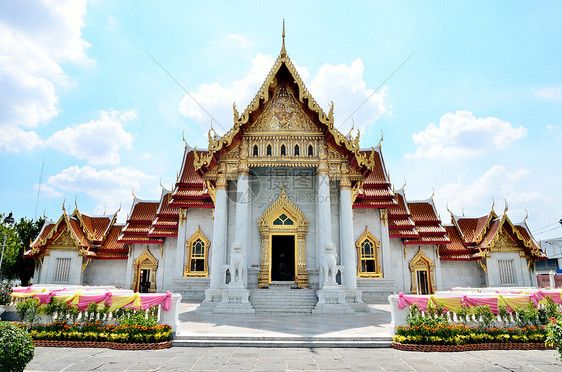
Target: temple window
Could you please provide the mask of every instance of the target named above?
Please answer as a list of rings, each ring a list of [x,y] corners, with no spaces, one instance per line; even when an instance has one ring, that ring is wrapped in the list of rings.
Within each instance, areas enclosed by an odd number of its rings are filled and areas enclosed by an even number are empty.
[[[267,147],[266,154],[267,156],[271,156],[272,154],[272,149],[271,145],[268,145]]]
[[[54,280],[57,283],[67,283],[69,282],[70,274],[71,262],[71,258],[57,258],[56,261],[56,268]]]
[[[284,144],[281,146],[281,156],[286,156],[286,148]]]
[[[360,277],[383,278],[379,256],[380,242],[371,234],[367,228],[366,229],[362,236],[357,240],[356,245],[358,252],[358,276]]]
[[[294,155],[297,156],[301,155],[299,154],[300,150],[298,145],[295,145],[294,151]]]
[[[310,145],[308,147],[308,156],[313,156],[314,154],[313,147],[314,146]]]
[[[294,224],[293,220],[284,213],[278,217],[278,218],[273,221],[273,225],[280,226],[294,225]]]
[[[208,254],[210,242],[199,228],[186,243],[187,253],[187,261],[184,270],[184,277],[195,276],[204,277],[208,276]]]
[[[253,150],[253,156],[258,156],[258,146],[256,145],[254,145]]]

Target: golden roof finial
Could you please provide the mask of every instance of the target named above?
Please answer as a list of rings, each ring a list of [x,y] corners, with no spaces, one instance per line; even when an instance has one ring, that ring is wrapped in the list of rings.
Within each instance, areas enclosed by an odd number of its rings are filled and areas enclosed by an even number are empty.
[[[182,132],[182,139],[185,145],[185,148],[189,147],[188,146],[187,142],[185,138],[185,126]]]
[[[285,19],[283,19],[283,23],[282,40],[282,48],[280,53],[280,57],[284,58],[285,56],[286,58],[287,54],[285,47]]]
[[[378,146],[380,149],[383,141],[384,136],[382,128],[381,130],[380,128],[381,132],[381,137],[378,144]]]

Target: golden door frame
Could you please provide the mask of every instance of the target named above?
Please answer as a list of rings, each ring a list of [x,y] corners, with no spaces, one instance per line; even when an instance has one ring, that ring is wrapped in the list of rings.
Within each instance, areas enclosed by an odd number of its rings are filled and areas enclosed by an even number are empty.
[[[144,252],[135,260],[133,264],[134,270],[134,280],[131,289],[137,292],[139,291],[140,279],[140,273],[142,269],[150,269],[150,288],[149,292],[153,294],[156,290],[156,271],[158,267],[158,260],[152,255],[147,246]]]
[[[299,288],[308,288],[308,273],[306,267],[306,254],[305,239],[308,228],[308,220],[296,205],[290,201],[283,188],[278,198],[263,214],[258,220],[258,224],[262,240],[261,247],[261,260],[260,271],[258,275],[258,288],[267,288],[271,282],[271,263],[272,235],[291,235],[295,236],[295,282]],[[293,225],[273,225],[274,221],[284,214],[293,221]]]
[[[409,266],[411,273],[411,294],[417,294],[417,271],[426,271],[428,278],[428,290],[431,295],[437,290],[435,282],[435,275],[434,264],[432,260],[423,252],[420,245],[418,252],[412,259],[409,264]]]

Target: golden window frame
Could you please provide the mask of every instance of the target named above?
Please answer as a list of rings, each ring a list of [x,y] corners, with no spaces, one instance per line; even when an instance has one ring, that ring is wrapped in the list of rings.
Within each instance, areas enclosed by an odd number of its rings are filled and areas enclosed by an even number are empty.
[[[208,260],[210,245],[210,241],[201,230],[199,225],[197,231],[190,237],[186,243],[186,248],[187,252],[186,257],[186,263],[184,267],[183,277],[208,277],[209,273],[208,264]],[[194,257],[193,252],[193,245],[197,240],[201,240],[204,246],[204,252],[202,256]],[[204,271],[191,271],[191,261],[194,259],[201,259],[202,257],[204,260]]]
[[[381,266],[380,255],[380,250],[381,244],[379,240],[369,231],[367,225],[365,230],[356,242],[358,264],[357,271],[357,276],[360,278],[383,278],[383,274]],[[365,257],[362,251],[363,245],[365,241],[370,241],[373,245],[373,257]],[[364,272],[362,269],[362,260],[374,260],[375,272]]]

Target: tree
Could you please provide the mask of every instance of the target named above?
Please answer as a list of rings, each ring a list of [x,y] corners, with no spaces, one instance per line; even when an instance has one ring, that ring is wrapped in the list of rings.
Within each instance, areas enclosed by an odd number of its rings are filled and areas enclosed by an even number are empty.
[[[26,286],[33,275],[35,262],[33,258],[24,258],[23,253],[28,249],[30,244],[38,235],[46,219],[42,217],[35,221],[23,217],[12,226],[5,225],[2,221],[0,228],[0,238],[3,240],[4,235],[7,234],[6,245],[2,267],[1,276],[10,279],[20,279],[22,284]],[[4,219],[4,215],[0,215],[1,221]]]

